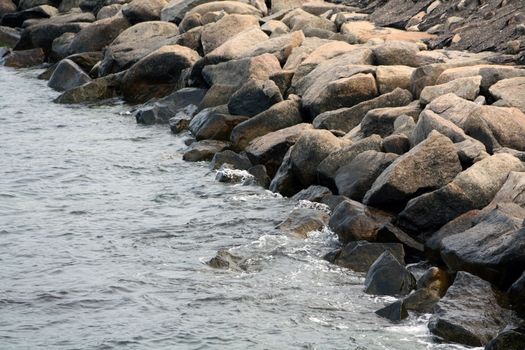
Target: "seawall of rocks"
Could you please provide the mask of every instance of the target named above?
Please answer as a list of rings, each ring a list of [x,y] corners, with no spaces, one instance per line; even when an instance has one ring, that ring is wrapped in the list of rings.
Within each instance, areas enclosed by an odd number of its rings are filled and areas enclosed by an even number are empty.
[[[302,203],[278,228],[299,238],[328,225],[338,236],[342,247],[324,257],[330,262],[366,274],[365,293],[396,296],[399,300],[376,313],[397,323],[412,313],[433,313],[428,329],[443,340],[490,349],[524,349],[525,276],[525,76],[523,48],[525,44],[525,4],[519,0],[390,0],[329,2],[296,0],[253,0],[223,1],[191,0],[0,0],[0,56],[6,66],[21,68],[47,64],[42,76],[51,88],[62,92],[55,103],[94,103],[117,97],[135,105],[133,113],[139,124],[168,124],[173,133],[189,132],[185,161],[210,161],[211,169],[220,169],[217,180],[227,182],[250,181]],[[240,259],[223,250],[209,263],[216,267],[239,267]]]

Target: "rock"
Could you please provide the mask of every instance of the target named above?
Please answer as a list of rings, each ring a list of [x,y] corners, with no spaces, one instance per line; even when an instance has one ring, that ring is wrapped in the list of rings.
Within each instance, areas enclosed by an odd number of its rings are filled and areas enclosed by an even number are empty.
[[[456,151],[457,149],[458,156],[462,165],[463,169],[467,169],[475,163],[489,156],[484,145],[480,142],[472,138],[468,137],[465,141],[455,143]]]
[[[19,31],[13,28],[8,27],[0,26],[0,47],[6,47],[11,48],[15,47],[17,43],[20,39],[21,35]],[[1,18],[1,13],[0,16]]]
[[[375,181],[371,188],[366,194],[363,201],[367,205],[392,207],[404,203],[422,192],[437,189],[449,183],[462,169],[454,145],[446,136],[434,131],[429,136],[426,140],[422,142],[405,154],[396,159],[391,165],[387,167]]]
[[[163,0],[133,0],[122,9],[122,13],[124,16],[132,25],[137,23],[149,21],[153,21],[160,20],[160,13],[163,8],[167,5],[167,1]]]
[[[525,131],[525,114],[515,108],[508,108],[489,106],[479,106],[470,113],[463,126],[466,133],[483,143],[489,153],[493,153],[497,148],[503,147],[507,147],[522,151],[525,151],[525,138],[523,138]]]
[[[308,233],[314,231],[320,231],[327,223],[329,219],[329,215],[325,212],[319,210],[306,208],[295,208],[286,219],[277,226],[277,228],[288,233],[306,238]]]
[[[362,204],[352,200],[345,200],[338,205],[334,210],[329,222],[329,226],[338,237],[341,242],[346,243],[357,240],[363,240],[374,241],[378,231],[383,225],[390,222],[392,218],[389,214]]]
[[[479,105],[473,102],[463,99],[452,93],[448,93],[437,98],[427,105],[425,109],[435,113],[447,120],[462,128],[463,128],[465,121],[473,110],[479,107]]]
[[[271,36],[273,32],[274,33],[280,33],[285,34],[283,33],[288,33],[290,30],[287,25],[280,21],[276,20],[270,20],[261,25],[261,30],[263,30],[266,34]]]
[[[504,328],[506,324],[503,310],[499,306],[495,295],[489,283],[477,277],[466,272],[459,271],[453,284],[448,290],[445,296],[437,304],[435,313],[431,318],[428,326],[431,332],[446,340],[470,346],[482,346],[486,344],[497,335],[500,330]]]
[[[228,103],[228,109],[231,114],[251,117],[263,112],[275,104],[283,100],[279,89],[272,80],[250,80],[232,95]]]
[[[373,51],[378,65],[402,65],[414,67],[418,67],[420,63],[417,56],[419,52],[419,47],[415,43],[406,41],[386,41],[385,43],[374,48]]]
[[[372,265],[369,270],[365,279],[365,293],[377,295],[389,295],[393,296],[400,295],[405,295],[415,288],[416,281],[412,274],[388,251],[384,251]]]
[[[331,132],[324,130],[310,130],[301,134],[301,135],[292,149],[291,155],[292,169],[303,188],[315,183],[317,178],[317,166],[332,152],[340,148],[344,144],[341,140],[334,136]]]
[[[424,110],[420,115],[417,123],[410,138],[411,144],[414,146],[425,140],[431,132],[435,130],[448,137],[454,143],[465,141],[468,137],[462,129],[450,121],[443,118],[430,110]]]
[[[66,91],[54,100],[54,102],[64,104],[90,103],[99,102],[102,100],[116,97],[120,93],[121,76],[113,74],[102,78],[95,79],[85,84]]]
[[[289,10],[301,7],[303,4],[308,2],[311,0],[272,0],[271,3],[271,8],[273,12],[274,13],[285,10]]]
[[[381,149],[382,139],[377,134],[358,141],[356,143],[343,146],[341,149],[334,151],[320,163],[317,169],[319,182],[324,185],[330,188],[335,188],[335,178],[338,170],[342,167],[351,163],[357,155],[365,151],[374,150],[380,153]]]
[[[417,281],[417,290],[423,289],[432,290],[436,292],[439,297],[443,297],[450,286],[452,282],[449,274],[445,271],[437,267],[430,267]]]
[[[525,331],[522,329],[513,329],[509,330],[505,330],[499,334],[494,338],[486,345],[485,350],[519,350],[523,349],[523,344],[525,344]]]
[[[10,0],[3,0],[1,1],[0,2],[0,17],[1,17],[6,14],[16,12],[17,8],[17,6]]]
[[[436,304],[440,301],[440,296],[434,290],[423,288],[425,289],[419,289],[415,291],[407,296],[401,301],[403,305],[406,310],[414,311],[420,313],[432,313]]]
[[[294,145],[302,134],[307,131],[312,129],[310,124],[303,123],[266,134],[253,140],[246,149],[247,157],[255,164],[264,164],[269,175],[271,176],[275,175],[282,163],[285,155],[290,147]]]
[[[291,127],[302,122],[300,107],[300,102],[298,98],[291,98],[288,100],[282,101],[275,104],[267,109],[235,127],[231,135],[231,140],[234,146],[238,149],[243,149],[247,147],[250,142],[256,138],[278,130]],[[289,131],[296,130],[291,128]]]
[[[518,312],[518,314],[522,316],[525,315],[525,271],[511,286],[508,291],[509,300],[512,308]]]
[[[252,27],[258,27],[258,21],[257,17],[249,15],[243,15],[234,14],[230,15],[227,15],[223,17],[217,22],[206,25],[203,29],[201,36],[201,40],[204,53],[206,54],[212,51],[240,32]]]
[[[187,16],[197,13],[201,15],[205,15],[206,13],[223,11],[227,14],[231,14],[252,15],[259,17],[263,15],[262,11],[249,4],[236,1],[213,1],[204,3],[194,7],[186,13]]]
[[[69,46],[69,53],[73,54],[87,52],[102,51],[107,45],[111,44],[118,35],[130,26],[128,21],[123,16],[115,16],[105,19],[99,20],[84,28],[77,33]]]
[[[497,154],[479,161],[466,170],[458,174],[451,183],[439,189],[412,199],[398,217],[398,224],[410,232],[431,232],[435,231],[448,222],[462,214],[474,209],[480,209],[488,205],[503,185],[510,171],[522,171],[523,166],[520,160],[509,154]]]
[[[321,202],[324,197],[333,193],[327,188],[323,186],[315,185],[311,185],[306,189],[302,190],[293,196],[292,200],[296,201],[300,201],[304,200],[312,202]]]
[[[69,55],[69,47],[75,36],[75,33],[65,33],[53,40],[51,48],[51,51],[48,56],[50,60],[55,61],[59,61],[65,58]]]
[[[261,80],[268,80],[271,75],[281,71],[281,68],[279,62],[275,56],[271,54],[264,54],[258,56],[239,59],[213,65],[209,65],[204,68],[202,72],[202,75],[206,82],[210,85],[222,84],[230,86],[239,87],[252,79]]]
[[[257,185],[266,189],[269,187],[271,180],[267,173],[266,168],[264,165],[258,164],[248,169],[248,172],[253,176],[253,180],[252,180],[254,185]]]
[[[92,80],[79,66],[69,59],[65,59],[60,61],[50,79],[48,83],[48,86],[58,91],[62,91],[69,90],[76,87],[80,86]]]
[[[102,7],[99,11],[96,16],[97,21],[104,19],[110,18],[116,16],[121,10],[123,6],[122,4],[113,4]]]
[[[239,271],[245,271],[246,269],[244,259],[240,257],[236,256],[232,254],[226,250],[219,250],[216,256],[211,259],[207,262],[207,265],[213,268],[222,269],[229,269]]]
[[[44,19],[52,17],[58,15],[58,11],[55,7],[48,5],[41,5],[21,11],[11,13],[7,13],[0,17],[0,25],[15,28],[20,28],[25,21],[31,19]]]
[[[196,112],[200,103],[206,92],[204,89],[192,88],[184,88],[173,93],[159,100],[147,104],[141,107],[134,113],[137,123],[146,124],[148,125],[157,123],[162,124],[170,122],[170,127],[175,120],[171,121],[172,118],[184,119],[187,120],[187,125]]]
[[[192,143],[185,152],[183,156],[183,160],[192,162],[201,161],[209,161],[213,158],[216,153],[221,152],[229,148],[230,146],[229,142],[214,140],[205,140]]]
[[[225,164],[229,164],[233,166],[234,169],[245,170],[251,169],[252,165],[250,161],[246,156],[242,154],[238,154],[230,150],[224,150],[226,151],[219,152],[215,154],[210,164],[209,169],[216,170],[220,168]]]
[[[425,248],[423,244],[417,241],[405,232],[391,223],[386,223],[377,231],[376,236],[376,242],[389,243],[402,243],[407,255],[407,261],[410,259],[416,259],[417,262],[424,256],[424,252]]]
[[[376,78],[379,92],[381,95],[391,92],[397,88],[405,89],[406,90],[410,90],[411,84],[411,78],[414,68],[402,65],[394,65],[390,66],[381,66],[377,67],[376,74]]]
[[[404,305],[403,301],[399,300],[383,308],[378,310],[375,312],[378,316],[389,319],[390,321],[397,322],[401,321],[409,316],[407,309]]]
[[[371,150],[358,154],[349,164],[342,167],[336,172],[335,182],[339,194],[346,196],[357,201],[361,201],[376,179],[398,156],[391,153],[383,153]]]
[[[392,243],[372,243],[365,241],[353,241],[344,246],[336,257],[334,261],[336,265],[351,269],[357,272],[367,272],[375,261],[386,251],[390,252],[399,261],[404,261],[404,252],[402,244]]]
[[[166,45],[170,45],[176,42],[179,31],[176,25],[171,23],[155,21],[139,23],[128,28],[119,34],[105,50],[105,54],[100,66],[99,71],[100,76],[104,76],[113,73],[119,72],[129,68],[134,64],[152,52]]]
[[[384,137],[391,135],[394,132],[396,120],[401,116],[409,116],[417,119],[421,111],[418,102],[404,107],[396,107],[378,108],[367,112],[360,125],[360,131],[365,138],[374,134]]]
[[[190,129],[197,140],[203,140],[207,139],[222,140],[226,141],[230,139],[231,130],[237,125],[248,119],[247,117],[218,113],[212,113],[207,116],[206,120],[202,123],[198,129],[192,129],[192,123],[190,123]]]
[[[389,41],[394,40],[403,41],[418,42],[424,39],[434,38],[434,35],[424,32],[413,32],[395,29],[396,28],[388,28],[376,27],[375,24],[369,21],[358,20],[356,21],[352,21],[342,24],[340,32],[344,34],[350,34],[356,37],[359,43],[365,43],[373,39],[381,39],[385,41]]]
[[[292,146],[285,155],[281,164],[270,184],[269,189],[273,192],[279,193],[284,196],[292,196],[298,192],[302,189],[292,169],[292,163],[290,155],[291,156]]]
[[[491,95],[495,100],[499,100],[505,103],[506,105],[518,108],[525,114],[525,77],[516,77],[518,78],[513,78],[501,80],[495,84],[491,86],[489,90]]]
[[[324,29],[333,32],[337,32],[337,28],[334,22],[324,18],[310,14],[302,9],[296,9],[286,14],[281,21],[286,24],[290,28],[292,32],[295,31],[305,30],[309,28]]]
[[[253,177],[250,173],[245,170],[232,169],[230,164],[225,164],[217,171],[216,175],[215,180],[222,183],[239,184],[243,184],[247,183],[252,182]]]
[[[368,111],[379,108],[404,106],[409,104],[412,100],[412,94],[406,90],[396,89],[394,91],[360,103],[352,107],[328,111],[320,114],[312,121],[315,128],[322,128],[330,130],[340,130],[346,132],[348,132],[358,125],[365,116]]]
[[[475,100],[479,93],[482,76],[476,76],[474,77],[459,78],[457,79],[443,84],[432,86],[427,86],[422,90],[420,98],[421,103],[425,104],[429,103],[438,97],[449,93],[453,93],[462,98],[469,100]]]
[[[409,151],[410,147],[410,143],[409,139],[406,135],[402,134],[395,134],[385,137],[382,144],[383,148],[386,153],[391,153],[401,155]]]
[[[44,63],[45,55],[42,49],[38,48],[36,49],[26,50],[14,51],[5,58],[4,63],[5,66],[15,68],[26,68],[36,66]]]
[[[124,75],[122,88],[124,99],[131,102],[144,102],[153,97],[163,97],[178,87],[180,87],[180,82],[181,72],[185,69],[190,67],[201,57],[194,50],[178,45],[164,46],[143,58],[132,66]]]

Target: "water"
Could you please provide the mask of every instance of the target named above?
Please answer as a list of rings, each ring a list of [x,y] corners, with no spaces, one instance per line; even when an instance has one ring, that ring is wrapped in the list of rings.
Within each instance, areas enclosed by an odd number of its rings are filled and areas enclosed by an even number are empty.
[[[173,136],[165,126],[140,127],[126,112],[128,107],[117,103],[113,106],[65,106],[49,103],[58,94],[47,88],[44,82],[35,79],[36,71],[16,71],[0,68],[0,349],[348,349],[353,350],[398,349],[407,350],[460,348],[434,343],[426,328],[427,316],[413,317],[397,326],[377,317],[372,312],[384,305],[387,299],[368,296],[362,292],[363,276],[330,265],[320,258],[338,244],[329,231],[313,233],[306,241],[284,236],[273,228],[296,204],[257,187],[217,183],[205,164],[182,162],[183,136]],[[221,248],[248,259],[246,272],[212,269],[205,264]]]

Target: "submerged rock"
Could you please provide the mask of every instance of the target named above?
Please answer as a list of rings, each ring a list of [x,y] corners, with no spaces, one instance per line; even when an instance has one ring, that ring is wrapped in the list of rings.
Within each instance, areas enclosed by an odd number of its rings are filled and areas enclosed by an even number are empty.
[[[278,229],[296,235],[303,237],[306,237],[309,232],[321,230],[328,222],[329,216],[326,212],[314,209],[302,208],[296,208],[290,213],[286,219],[277,226]]]
[[[407,309],[404,304],[403,301],[399,300],[376,311],[375,314],[381,317],[386,318],[394,322],[398,322],[408,317],[409,315]]]

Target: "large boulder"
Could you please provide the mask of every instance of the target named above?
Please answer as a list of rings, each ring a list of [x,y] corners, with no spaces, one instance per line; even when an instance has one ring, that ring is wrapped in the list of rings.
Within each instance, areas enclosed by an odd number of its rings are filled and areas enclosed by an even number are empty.
[[[248,3],[244,3],[239,1],[213,1],[207,2],[194,7],[186,13],[186,17],[193,14],[198,14],[202,16],[208,13],[213,12],[218,12],[223,11],[228,14],[233,14],[252,15],[260,17],[263,15],[263,11],[253,6]]]
[[[380,295],[398,296],[406,295],[416,287],[416,281],[414,277],[389,251],[384,251],[379,257],[371,266],[366,276],[364,284],[365,286],[365,293],[369,294]]]
[[[93,80],[87,83],[67,91],[55,99],[54,102],[64,104],[91,103],[106,99],[113,98],[119,95],[122,78],[122,75],[112,74],[107,76]]]
[[[425,87],[421,92],[420,99],[421,103],[428,104],[438,97],[449,93],[453,93],[459,97],[472,101],[476,99],[479,93],[482,76],[475,76],[473,77],[459,78],[443,84]]]
[[[45,59],[45,54],[42,49],[38,48],[39,49],[22,50],[14,51],[4,58],[4,65],[8,67],[19,68],[26,68],[35,66],[43,64]]]
[[[468,137],[462,129],[452,122],[445,119],[430,110],[424,110],[420,115],[417,123],[410,138],[412,145],[416,145],[425,140],[431,132],[435,130],[446,136],[455,143],[465,141]]]
[[[182,87],[180,83],[181,73],[184,69],[191,67],[200,57],[198,53],[191,49],[183,46],[175,45],[169,45],[160,48],[145,57],[133,65],[124,75],[122,89],[123,95],[126,100],[132,102],[144,102],[153,97],[162,97],[168,94],[177,87]]]
[[[515,77],[517,78],[504,79],[491,86],[489,90],[492,97],[496,100],[498,104],[519,108],[525,114],[525,77]]]
[[[68,59],[63,59],[65,60],[60,61],[50,79],[48,82],[48,86],[58,91],[62,91],[69,90],[76,87],[80,86],[92,80],[77,64],[72,61]]]
[[[15,47],[18,41],[20,40],[21,34],[17,29],[3,26],[0,26],[0,47],[6,47],[11,48]]]
[[[388,251],[399,261],[404,261],[405,256],[403,246],[397,243],[373,243],[366,241],[354,241],[347,244],[336,254],[334,262],[335,264],[352,270],[358,272],[367,272],[375,261],[386,251]]]
[[[512,308],[516,310],[522,317],[525,315],[525,271],[511,286],[508,291],[509,298]]]
[[[228,108],[230,113],[236,115],[242,115],[250,117],[254,116],[265,111],[273,105],[283,100],[280,90],[274,82],[270,80],[256,80],[254,79],[247,82],[238,90],[232,95],[228,103]]]
[[[367,206],[352,200],[344,200],[335,208],[329,222],[329,226],[337,235],[341,242],[346,243],[352,241],[361,240],[374,241],[379,230],[384,224],[388,223],[392,220],[392,216],[384,212]]]
[[[302,134],[297,142],[292,149],[291,156],[292,168],[294,173],[302,186],[305,187],[315,183],[317,179],[317,167],[328,155],[342,146],[345,143],[330,132],[326,130],[311,130]]]
[[[87,52],[101,51],[108,45],[122,32],[130,26],[128,20],[121,16],[116,16],[105,19],[99,20],[84,28],[77,33],[69,46],[69,52],[72,54]]]
[[[292,147],[290,147],[283,158],[282,162],[270,184],[269,189],[273,192],[280,193],[281,195],[290,197],[294,195],[299,192],[302,188],[295,175],[293,172],[291,157]]]
[[[414,67],[418,67],[420,64],[417,54],[419,53],[419,49],[418,45],[412,42],[391,40],[384,43],[373,48],[376,62],[379,65],[402,65]]]
[[[171,23],[155,21],[139,23],[128,28],[118,35],[117,37],[105,50],[104,58],[100,64],[99,75],[104,76],[113,73],[119,72],[129,68],[134,64],[152,52],[164,46],[172,44],[176,42],[179,31],[176,25]]]
[[[413,117],[416,121],[421,111],[420,104],[416,102],[402,107],[389,107],[373,109],[367,112],[360,124],[360,133],[365,137],[375,134],[385,137],[391,135],[395,130],[395,124],[399,117],[404,116]]]
[[[471,210],[483,208],[491,202],[504,183],[511,171],[523,171],[523,165],[520,160],[511,155],[502,153],[491,156],[477,162],[466,170],[460,173],[447,185],[437,190],[422,195],[409,201],[406,207],[399,215],[398,219],[400,225],[409,231],[422,233],[435,231],[448,222]]]
[[[10,27],[22,27],[22,25],[26,20],[33,19],[46,19],[58,15],[58,9],[52,6],[48,5],[42,5],[21,11],[11,13],[7,13],[0,17],[0,25]]]
[[[271,132],[286,128],[302,122],[300,107],[300,99],[292,98],[277,103],[267,109],[235,127],[232,132],[231,139],[233,145],[238,149],[244,149],[253,140],[258,137],[263,136]]]
[[[231,130],[237,125],[248,119],[247,117],[220,113],[212,113],[207,115],[205,120],[201,123],[199,123],[199,128],[192,128],[192,124],[190,122],[190,129],[197,140],[213,139],[216,140],[229,140],[230,138]],[[197,118],[197,116],[193,119]]]
[[[342,167],[336,172],[335,183],[339,194],[348,197],[357,201],[361,201],[376,179],[399,155],[391,153],[384,153],[371,150],[358,154],[351,163]]]
[[[506,147],[522,151],[525,151],[525,138],[522,136],[525,135],[525,114],[518,109],[514,108],[507,108],[491,106],[480,106],[472,111],[464,122],[463,127],[467,134],[482,142],[485,145],[488,152],[492,153],[497,149],[501,147]]]
[[[453,93],[448,93],[437,98],[427,105],[426,109],[437,114],[441,117],[449,121],[462,128],[470,113],[475,109],[479,107],[479,104],[459,97]]]
[[[380,94],[385,94],[390,92],[398,88],[410,90],[411,82],[411,78],[414,68],[402,65],[394,65],[392,66],[381,66],[377,67],[376,74],[376,78],[379,91]]]
[[[132,24],[148,21],[152,21],[159,20],[161,11],[167,4],[167,0],[133,0],[122,9],[122,13],[127,20]]]
[[[418,195],[422,192],[440,188],[450,182],[462,170],[455,147],[450,139],[435,131],[430,134],[428,138],[406,153],[398,158],[389,166],[383,172],[375,181],[373,185],[364,198],[364,203],[369,205],[394,207],[398,205],[403,205],[410,199]]]
[[[259,25],[257,17],[250,15],[243,15],[234,14],[230,15],[226,15],[216,22],[206,25],[203,29],[201,35],[201,39],[204,55],[212,51],[240,32],[241,32],[251,27],[258,27]]]
[[[286,24],[292,31],[297,31],[301,30],[305,31],[312,28],[326,30],[332,32],[336,32],[337,28],[335,23],[325,18],[318,16],[313,15],[303,10],[298,8],[288,13],[283,17],[282,22]]]
[[[214,140],[203,140],[196,142],[192,143],[184,153],[183,160],[191,162],[204,161],[211,161],[215,154],[223,151],[229,149],[230,145],[229,142]]]
[[[408,105],[412,100],[412,96],[410,92],[402,89],[396,88],[394,91],[360,103],[350,108],[343,108],[335,110],[331,110],[320,114],[313,120],[313,125],[317,128],[322,128],[330,130],[339,130],[347,132],[358,126],[368,111],[379,108],[396,107]]]
[[[445,296],[437,304],[435,313],[431,318],[428,326],[431,332],[446,340],[470,346],[484,346],[506,326],[505,311],[498,304],[497,298],[490,284],[478,277],[462,271],[457,274],[453,284],[448,290]]]
[[[273,177],[282,163],[285,155],[289,148],[295,144],[301,135],[303,133],[312,129],[311,125],[306,123],[302,123],[297,125],[291,126],[283,129],[268,133],[263,136],[258,137],[254,139],[250,143],[246,149],[247,156],[253,164],[261,164],[265,165],[269,176]]]

